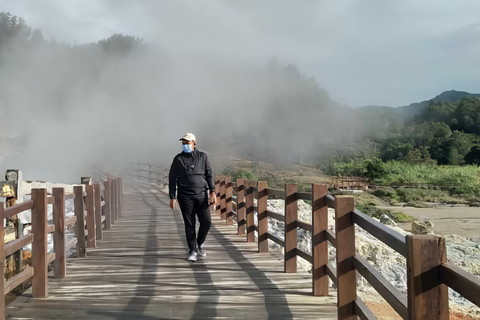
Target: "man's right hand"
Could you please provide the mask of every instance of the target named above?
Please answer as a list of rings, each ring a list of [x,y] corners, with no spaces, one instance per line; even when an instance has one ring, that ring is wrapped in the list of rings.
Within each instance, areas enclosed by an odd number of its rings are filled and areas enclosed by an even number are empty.
[[[175,209],[175,203],[176,199],[170,199],[170,207],[171,209]]]

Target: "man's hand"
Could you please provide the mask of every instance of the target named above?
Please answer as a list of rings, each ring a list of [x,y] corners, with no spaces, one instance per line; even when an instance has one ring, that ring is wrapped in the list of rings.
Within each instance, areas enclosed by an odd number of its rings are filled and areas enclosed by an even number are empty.
[[[216,201],[216,193],[215,191],[211,191],[210,194],[209,200],[210,204],[214,204]]]
[[[175,209],[175,205],[176,199],[170,199],[170,207],[171,209]]]

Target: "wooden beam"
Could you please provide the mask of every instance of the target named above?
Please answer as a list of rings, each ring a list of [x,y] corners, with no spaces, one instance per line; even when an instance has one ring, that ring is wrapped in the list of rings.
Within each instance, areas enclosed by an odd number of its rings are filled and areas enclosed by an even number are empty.
[[[335,196],[335,219],[337,246],[336,250],[337,270],[337,296],[338,318],[340,320],[342,319],[357,320],[354,309],[355,302],[357,298],[356,291],[356,272],[354,268],[352,259],[355,254],[355,233],[354,224],[352,220],[352,212],[354,209],[354,198],[351,196]]]
[[[297,239],[297,231],[296,227],[297,213],[297,201],[295,195],[297,191],[297,184],[286,184],[285,189],[286,198],[285,199],[285,236],[284,259],[284,273],[297,273],[297,259],[296,255]]]
[[[268,230],[267,207],[267,202],[268,198],[267,193],[267,182],[262,181],[258,181],[258,186],[257,184],[258,192],[257,206],[258,208],[258,252],[268,252],[268,240],[267,236]]]
[[[222,220],[226,220],[226,178],[224,175],[220,180],[220,215]]]
[[[312,184],[312,254],[313,258],[312,273],[312,291],[314,296],[324,296],[328,295],[328,289],[329,281],[326,266],[328,263],[328,242],[326,238],[326,232],[328,229],[328,207],[326,201],[326,196],[328,193],[328,189],[327,185],[320,185]]]
[[[48,277],[47,248],[47,189],[32,189],[32,200],[35,202],[32,210],[32,232],[34,236],[32,247],[32,264],[34,268],[34,274],[32,282],[32,293],[34,298],[46,298],[48,295],[48,289],[47,285]]]
[[[86,185],[86,189],[87,193],[86,202],[87,213],[86,222],[88,232],[87,237],[87,245],[86,243],[87,248],[96,248],[96,233],[95,228],[96,230],[95,221],[95,193],[93,185]]]
[[[245,215],[245,180],[243,179],[237,179],[237,186],[236,190],[237,196],[237,217],[238,231],[238,235],[245,235],[246,218]]]
[[[104,196],[105,206],[103,207],[103,211],[105,215],[106,219],[105,220],[105,229],[110,231],[111,227],[111,213],[110,190],[110,185],[108,180],[104,182]]]
[[[233,223],[233,213],[232,192],[232,187],[233,185],[230,176],[226,176],[228,177],[225,177],[225,204],[226,220],[226,224],[228,225],[232,225]]]
[[[101,196],[101,191],[100,184],[95,184],[93,185],[94,189],[94,204],[95,220],[95,224],[96,240],[101,240],[103,239],[102,228],[102,217]]]
[[[54,264],[54,277],[57,278],[62,279],[66,277],[66,270],[65,239],[65,193],[64,188],[53,188],[52,193],[54,198],[53,217],[53,221],[55,226],[55,230],[53,235],[54,245],[54,250],[56,258]]]
[[[0,277],[1,281],[0,288],[0,320],[5,320],[5,301],[4,297],[6,293],[5,290],[5,254],[4,250],[5,240],[5,230],[3,222],[0,226]],[[4,218],[4,202],[0,202],[0,217]]]
[[[408,311],[409,319],[449,319],[448,292],[448,287],[441,282],[438,272],[438,267],[446,262],[446,250],[445,239],[437,236],[429,235],[407,235],[406,239],[407,249],[407,289]]]
[[[245,199],[246,207],[246,220],[247,238],[247,242],[255,242],[254,225],[254,205],[253,182],[251,181],[245,181],[246,193]]]
[[[74,192],[75,196],[74,201],[74,208],[76,220],[75,227],[75,233],[77,240],[76,249],[77,247],[77,257],[85,257],[86,253],[85,232],[85,222],[84,209],[83,190],[83,186],[74,186]]]

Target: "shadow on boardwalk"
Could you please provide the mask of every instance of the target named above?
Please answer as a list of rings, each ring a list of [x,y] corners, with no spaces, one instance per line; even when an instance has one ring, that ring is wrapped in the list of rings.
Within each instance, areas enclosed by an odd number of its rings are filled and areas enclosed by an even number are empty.
[[[7,308],[7,318],[12,319],[26,318],[47,319],[211,319],[217,318],[244,319],[336,318],[335,297],[313,297],[309,295],[311,279],[294,274],[284,274],[282,263],[269,254],[258,254],[255,243],[247,243],[244,237],[236,235],[234,226],[227,226],[214,215],[212,227],[206,241],[208,256],[192,264],[186,260],[188,250],[185,239],[181,214],[168,208],[168,195],[154,185],[142,184],[130,184],[126,190],[124,211],[111,230],[105,231],[103,241],[97,241],[98,248],[88,250],[86,258],[68,260],[67,278],[63,280],[49,279],[49,297],[45,299],[32,299],[30,294],[20,297]]]

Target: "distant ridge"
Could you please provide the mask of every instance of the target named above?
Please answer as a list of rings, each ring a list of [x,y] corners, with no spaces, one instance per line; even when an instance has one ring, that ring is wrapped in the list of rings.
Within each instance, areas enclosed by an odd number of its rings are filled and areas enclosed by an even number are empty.
[[[378,106],[372,105],[360,107],[361,112],[370,113],[375,112],[388,113],[394,115],[398,115],[404,117],[404,119],[411,118],[416,115],[421,113],[427,108],[431,100],[435,103],[444,102],[453,102],[469,97],[480,97],[480,93],[474,94],[462,91],[451,90],[443,92],[435,97],[431,99],[419,102],[413,103],[407,106],[392,107],[388,106]]]

